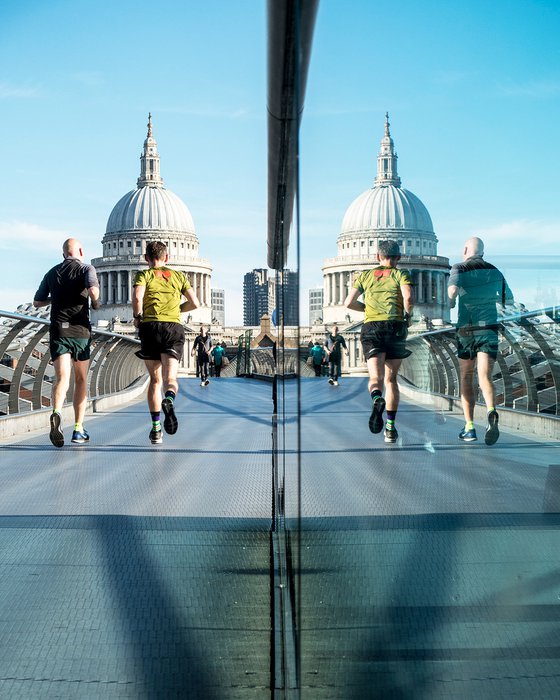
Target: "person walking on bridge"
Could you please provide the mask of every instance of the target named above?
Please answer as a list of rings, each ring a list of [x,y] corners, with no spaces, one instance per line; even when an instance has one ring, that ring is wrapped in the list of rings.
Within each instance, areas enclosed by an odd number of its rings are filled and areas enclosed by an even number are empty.
[[[372,401],[372,408],[368,426],[372,433],[379,433],[383,428],[383,412],[387,406],[387,418],[384,434],[385,443],[395,443],[399,437],[395,422],[400,397],[397,376],[402,360],[412,354],[405,346],[413,309],[412,281],[408,271],[397,267],[401,256],[397,242],[392,240],[381,240],[378,244],[377,260],[380,265],[360,273],[345,301],[345,306],[352,310],[366,312],[361,333],[363,353],[366,359],[369,377],[368,388]],[[363,294],[364,302],[358,301],[358,297]],[[383,398],[384,388],[387,394]]]
[[[465,244],[463,251],[463,262],[452,265],[448,285],[448,295],[453,309],[458,298],[458,312],[456,340],[460,374],[460,385],[461,401],[466,425],[458,436],[464,442],[475,442],[477,437],[474,421],[475,394],[474,385],[474,369],[476,364],[479,385],[487,408],[487,426],[484,440],[487,445],[493,445],[499,438],[499,417],[495,407],[495,392],[491,377],[498,350],[498,331],[497,304],[513,303],[513,295],[502,273],[493,265],[483,259],[484,243],[479,237],[471,237]]]
[[[199,334],[194,341],[191,353],[194,357],[196,353],[198,366],[200,370],[200,386],[205,388],[209,383],[209,371],[210,353],[212,346],[212,341],[207,329],[202,326],[201,325]]]
[[[315,340],[314,345],[310,348],[309,353],[315,373],[315,377],[320,377],[322,373],[322,370],[327,354],[324,348],[320,343],[319,340]]]
[[[349,354],[344,337],[339,332],[338,326],[334,325],[330,333],[326,334],[324,346],[326,353],[329,366],[329,377],[328,381],[330,385],[338,386],[338,379],[341,374],[342,351],[341,348],[345,349],[347,355]]]
[[[221,370],[223,365],[223,361],[225,354],[225,350],[222,346],[219,340],[216,345],[212,348],[211,353],[211,358],[214,369],[215,377],[218,378],[221,376]]]
[[[83,245],[76,238],[70,238],[63,242],[63,262],[54,267],[46,273],[34,297],[33,306],[38,308],[50,305],[50,336],[49,347],[55,373],[52,395],[52,413],[50,417],[50,440],[55,447],[60,448],[64,445],[61,410],[70,385],[72,365],[74,370],[74,385],[73,402],[75,422],[71,440],[75,445],[89,442],[89,435],[83,425],[87,401],[87,376],[90,358],[91,328],[89,317],[89,301],[93,309],[99,308],[99,285],[95,267],[84,263]]]
[[[134,324],[138,328],[141,350],[135,354],[144,361],[149,374],[148,401],[152,422],[149,438],[152,444],[162,443],[161,409],[165,415],[163,427],[168,434],[175,434],[179,426],[175,411],[175,401],[178,390],[177,378],[179,363],[183,355],[185,339],[184,327],[181,322],[180,313],[190,311],[198,307],[200,303],[185,274],[166,266],[168,255],[166,244],[158,241],[150,241],[146,247],[145,259],[149,268],[138,272],[135,277],[132,303]],[[182,295],[187,299],[181,304]]]

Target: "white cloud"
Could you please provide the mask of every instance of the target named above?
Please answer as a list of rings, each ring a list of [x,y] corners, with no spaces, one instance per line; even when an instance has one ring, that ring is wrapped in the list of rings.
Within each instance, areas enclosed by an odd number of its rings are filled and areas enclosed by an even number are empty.
[[[36,86],[29,84],[19,85],[15,85],[5,82],[0,82],[0,99],[19,98],[32,98],[38,96],[42,91]]]
[[[543,254],[556,252],[560,231],[560,222],[543,220],[518,219],[486,227],[474,229],[474,235],[478,236],[484,241],[487,252],[506,254],[516,253],[521,254]]]
[[[104,77],[102,72],[96,71],[79,71],[70,74],[70,78],[75,81],[89,87],[93,87],[104,83]]]
[[[62,242],[72,234],[70,232],[52,229],[27,222],[14,220],[12,221],[0,221],[0,250],[9,251],[13,253],[17,252],[18,256],[26,256],[41,257],[41,253],[55,251],[62,256]]]
[[[476,74],[471,71],[461,71],[448,69],[450,70],[442,70],[435,73],[433,80],[435,84],[450,86],[461,84],[470,79]]]
[[[506,96],[519,97],[540,98],[553,97],[560,94],[560,81],[556,80],[541,80],[524,83],[510,83],[506,85],[499,85],[499,91]]]

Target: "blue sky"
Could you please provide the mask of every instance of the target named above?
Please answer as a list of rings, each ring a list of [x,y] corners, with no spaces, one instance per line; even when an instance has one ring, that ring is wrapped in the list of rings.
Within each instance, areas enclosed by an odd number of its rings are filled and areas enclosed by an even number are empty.
[[[15,257],[17,264],[5,264],[0,285],[0,308],[9,309],[31,298],[44,271],[59,261],[61,240],[72,234],[82,239],[91,258],[100,254],[107,217],[120,197],[135,186],[148,114],[151,110],[165,184],[185,201],[194,218],[201,254],[214,265],[213,286],[226,288],[227,323],[241,323],[242,273],[266,263],[266,6],[263,0],[188,2],[24,0],[18,3],[0,2],[0,118],[3,156],[0,171],[0,251],[4,260]],[[560,7],[556,1],[418,2],[381,3],[370,0],[320,0],[301,135],[301,286],[305,304],[308,288],[322,284],[322,259],[336,255],[336,241],[346,208],[373,183],[385,112],[389,111],[403,186],[416,194],[429,209],[439,241],[439,253],[457,262],[463,241],[473,233],[485,238],[488,259],[502,264],[518,297],[527,304],[559,302],[557,242],[560,224],[557,166],[560,142]]]

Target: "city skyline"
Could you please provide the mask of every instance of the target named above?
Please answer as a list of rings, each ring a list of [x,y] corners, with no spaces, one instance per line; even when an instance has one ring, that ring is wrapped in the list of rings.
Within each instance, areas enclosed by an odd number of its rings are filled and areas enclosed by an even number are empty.
[[[44,6],[38,2],[2,7],[0,103],[2,110],[4,166],[1,170],[0,245],[4,259],[15,253],[18,263],[5,269],[0,290],[0,307],[9,310],[31,298],[44,272],[59,261],[62,241],[72,234],[83,240],[88,258],[101,256],[101,242],[112,207],[137,181],[147,113],[152,112],[164,183],[183,200],[193,215],[201,253],[213,265],[212,286],[226,291],[229,325],[243,321],[242,282],[246,270],[266,266],[266,89],[265,2],[213,2],[200,6],[171,2],[156,10],[142,3],[85,3],[78,16],[67,0]],[[465,239],[476,233],[485,240],[488,260],[504,266],[518,299],[531,307],[539,290],[544,303],[557,301],[555,242],[560,221],[557,204],[555,163],[560,139],[556,126],[560,110],[559,54],[556,48],[560,11],[555,2],[471,3],[466,8],[404,1],[395,9],[358,0],[350,5],[323,0],[319,7],[301,133],[301,227],[300,306],[303,323],[307,316],[307,290],[321,285],[323,259],[336,256],[336,241],[346,209],[359,194],[372,185],[385,112],[389,110],[403,184],[426,204],[439,240],[438,253],[457,262]],[[287,267],[294,269],[296,246],[292,244]]]

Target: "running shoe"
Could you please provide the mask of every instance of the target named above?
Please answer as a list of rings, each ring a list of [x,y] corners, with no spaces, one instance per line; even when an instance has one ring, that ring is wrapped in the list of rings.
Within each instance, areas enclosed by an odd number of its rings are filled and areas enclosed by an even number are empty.
[[[162,442],[162,433],[161,428],[152,428],[151,432],[150,430],[149,438],[152,444],[161,444]]]
[[[397,429],[393,426],[386,426],[384,434],[384,441],[387,443],[395,443],[398,438],[398,433]]]
[[[85,429],[81,431],[74,430],[72,435],[71,442],[75,444],[83,444],[89,442],[89,435]]]
[[[333,385],[335,380],[331,377],[329,377],[328,382],[331,385]]]
[[[64,438],[62,429],[61,424],[61,413],[53,412],[50,417],[50,430],[49,437],[51,442],[55,447],[59,448],[64,445]]]
[[[205,383],[203,379],[200,383],[200,386],[203,387],[205,386]]]
[[[208,378],[207,378],[204,383],[207,387],[209,384],[210,383]]]
[[[459,439],[465,442],[472,442],[477,441],[477,436],[475,428],[469,430],[463,429],[459,435]]]
[[[372,409],[369,421],[369,428],[371,432],[375,434],[380,432],[383,428],[383,413],[385,409],[385,399],[381,396],[377,396],[372,402]]]
[[[498,426],[499,418],[497,411],[493,410],[488,413],[487,421],[488,419],[488,424],[485,435],[485,445],[491,445],[495,444],[499,437],[499,430]]]
[[[338,386],[339,384],[340,383],[336,380],[334,380],[333,383],[334,386]]]
[[[164,398],[162,402],[162,409],[165,415],[164,423],[163,423],[165,431],[169,434],[176,434],[178,427],[178,421],[175,414],[174,409],[174,401],[169,398]]]

